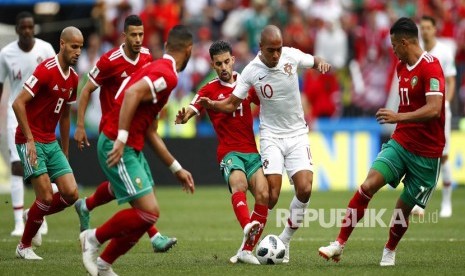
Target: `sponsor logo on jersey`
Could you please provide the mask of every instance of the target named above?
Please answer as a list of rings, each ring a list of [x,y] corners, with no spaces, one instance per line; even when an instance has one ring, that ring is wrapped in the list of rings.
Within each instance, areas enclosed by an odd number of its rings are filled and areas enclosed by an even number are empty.
[[[41,61],[42,63],[44,59],[40,56],[38,56],[37,59],[37,64],[41,63]]]
[[[231,165],[232,163],[232,159],[228,159],[226,163],[228,164],[226,165]]]
[[[26,85],[31,88],[33,88],[38,81],[38,79],[33,75],[31,75],[26,82]]]
[[[226,97],[221,93],[218,97],[219,100],[223,99]]]
[[[54,91],[59,90],[57,83],[53,88]]]
[[[142,181],[138,176],[135,180],[136,185],[141,189],[142,187]]]
[[[259,75],[259,81],[263,80],[267,75],[265,75],[261,77]]]
[[[22,78],[21,70],[19,70],[15,75],[14,69],[13,72],[13,79],[16,80],[21,80]]]
[[[122,78],[124,78],[128,77],[128,73],[127,75],[126,71],[123,71],[123,73],[121,75]]]
[[[413,89],[414,87],[418,82],[418,77],[416,76],[414,76],[411,81],[411,85]]]
[[[284,70],[286,74],[287,73],[290,77],[292,74],[292,65],[290,63],[286,63],[284,66]]]
[[[404,78],[404,81],[407,82],[409,81],[409,78]]]
[[[439,91],[439,80],[435,78],[431,78],[430,81],[430,90],[433,91]]]

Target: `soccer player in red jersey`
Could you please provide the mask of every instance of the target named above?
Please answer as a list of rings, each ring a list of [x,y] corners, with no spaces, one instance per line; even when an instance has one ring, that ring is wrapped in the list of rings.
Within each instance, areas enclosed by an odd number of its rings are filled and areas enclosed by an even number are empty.
[[[207,110],[209,116],[218,137],[217,158],[221,168],[223,176],[232,194],[231,202],[235,213],[244,233],[244,239],[240,249],[236,255],[229,260],[233,263],[239,261],[252,264],[260,264],[257,259],[252,253],[254,247],[260,236],[266,222],[268,211],[268,185],[262,169],[260,156],[257,150],[253,129],[253,120],[250,105],[251,100],[247,98],[239,106],[235,112],[231,113],[216,112],[210,109]],[[209,50],[211,59],[211,65],[219,77],[202,87],[194,98],[187,110],[184,108],[178,112],[176,123],[186,123],[189,119],[204,109],[197,101],[198,98],[203,97],[220,100],[230,96],[236,85],[237,72],[233,72],[234,58],[230,44],[224,41],[217,41],[212,44]],[[247,189],[250,189],[256,200],[253,213],[249,215],[246,196]],[[259,102],[255,96],[255,103]]]
[[[152,57],[148,49],[141,46],[144,35],[144,27],[140,18],[135,15],[130,15],[125,19],[123,36],[125,40],[123,44],[109,51],[102,56],[88,75],[89,79],[82,90],[79,101],[77,125],[74,137],[78,146],[81,150],[86,146],[90,146],[87,137],[84,126],[85,113],[91,93],[100,87],[100,100],[102,115],[99,130],[101,131],[103,127],[103,118],[112,108],[115,96],[122,82],[135,71],[152,61]],[[115,197],[111,189],[110,182],[106,180],[100,184],[92,195],[86,198],[77,200],[75,204],[75,208],[80,220],[80,230],[81,232],[90,228],[90,212],[96,207],[107,203],[115,199]],[[161,235],[153,225],[147,232],[149,236],[154,252],[166,252],[177,243],[177,239]]]
[[[369,202],[376,192],[387,184],[395,188],[403,178],[404,188],[397,202],[391,224],[388,241],[385,245],[380,266],[395,266],[395,250],[400,240],[408,228],[408,219],[412,209],[416,204],[424,209],[436,185],[439,174],[440,160],[445,143],[444,127],[445,117],[444,109],[445,103],[445,78],[438,59],[429,54],[420,47],[418,39],[418,28],[412,20],[407,18],[399,18],[390,29],[392,47],[400,62],[397,67],[400,103],[397,112],[384,108],[379,109],[376,115],[378,122],[391,124],[398,123],[390,140],[383,145],[365,180],[350,201],[337,239],[328,246],[319,248],[319,254],[326,259],[340,260],[345,245],[357,222],[362,219]]]
[[[47,59],[39,64],[34,72],[25,83],[23,89],[13,103],[13,108],[19,124],[16,132],[15,141],[25,173],[25,179],[32,183],[37,198],[30,208],[23,235],[19,244],[16,249],[16,257],[31,260],[41,260],[42,258],[36,255],[32,248],[32,239],[36,234],[45,216],[56,213],[73,204],[78,198],[77,184],[68,160],[70,121],[70,105],[76,101],[76,94],[78,82],[78,76],[71,66],[76,64],[83,45],[83,37],[79,29],[72,27],[67,27],[62,32],[60,38],[60,50],[57,56]],[[55,129],[59,121],[61,140],[61,149],[55,135]],[[51,180],[57,184],[59,191],[53,195]]]
[[[113,275],[112,265],[116,259],[130,250],[144,233],[156,222],[159,216],[159,207],[152,188],[154,184],[150,169],[142,151],[147,136],[152,145],[156,144],[155,150],[162,160],[182,184],[185,191],[194,193],[194,182],[190,173],[182,167],[170,153],[156,131],[157,115],[167,102],[172,90],[176,87],[178,80],[178,72],[184,70],[190,57],[192,48],[192,35],[185,26],[177,25],[170,31],[166,45],[166,53],[161,59],[154,61],[135,72],[123,82],[116,95],[112,110],[105,115],[102,132],[99,137],[98,146],[98,156],[100,165],[111,184],[112,189],[119,204],[130,203],[131,208],[121,210],[100,227],[83,231],[80,235],[81,246],[84,266],[91,275],[96,275],[100,274]],[[99,246],[109,240],[111,240],[101,255],[97,258]]]

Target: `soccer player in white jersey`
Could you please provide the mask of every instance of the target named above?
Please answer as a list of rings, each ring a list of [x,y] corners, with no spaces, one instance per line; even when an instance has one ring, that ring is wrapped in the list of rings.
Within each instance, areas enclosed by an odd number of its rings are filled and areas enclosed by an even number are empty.
[[[270,195],[269,208],[272,209],[276,205],[281,189],[283,167],[294,184],[295,195],[290,204],[290,215],[283,231],[279,236],[286,246],[286,251],[284,262],[289,262],[289,245],[291,237],[298,228],[308,205],[311,193],[313,177],[313,167],[308,138],[308,128],[304,115],[298,83],[297,69],[301,67],[316,69],[322,73],[328,72],[331,66],[320,58],[304,53],[297,49],[287,47],[283,47],[281,31],[275,25],[268,25],[262,31],[260,41],[260,52],[244,69],[237,81],[237,85],[231,96],[221,101],[213,101],[205,97],[198,100],[204,107],[223,112],[233,112],[247,96],[248,90],[253,86],[260,101],[260,152],[262,160],[263,169],[270,187]]]
[[[3,48],[0,53],[0,101],[3,93],[3,85],[8,77],[10,87],[7,111],[7,131],[6,139],[9,147],[11,168],[11,190],[12,204],[14,212],[15,227],[10,235],[21,237],[24,230],[23,214],[24,196],[24,191],[23,178],[24,174],[20,159],[16,149],[14,137],[18,123],[12,108],[12,104],[16,97],[22,89],[24,83],[33,72],[38,64],[46,59],[55,55],[54,49],[49,43],[34,37],[34,19],[32,14],[28,12],[20,12],[16,17],[16,26],[15,30],[18,35],[18,39],[10,43]],[[41,229],[42,234],[47,233],[46,222]]]
[[[445,132],[446,142],[441,160],[441,174],[443,183],[441,208],[439,216],[445,218],[451,217],[452,213],[452,205],[451,201],[452,189],[452,179],[450,163],[448,159],[448,155],[450,146],[451,120],[452,114],[451,115],[450,102],[454,98],[455,88],[455,80],[457,72],[454,61],[454,57],[451,48],[436,39],[436,22],[434,18],[429,16],[422,16],[420,24],[420,31],[424,49],[439,60],[443,71],[446,83],[445,120]],[[424,210],[419,206],[415,206],[411,213],[418,215],[424,215]]]

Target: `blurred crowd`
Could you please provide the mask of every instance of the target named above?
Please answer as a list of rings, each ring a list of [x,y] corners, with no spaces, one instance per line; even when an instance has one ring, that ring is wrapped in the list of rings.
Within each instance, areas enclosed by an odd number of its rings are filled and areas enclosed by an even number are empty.
[[[192,137],[196,135],[208,135],[209,130],[203,131],[204,116],[189,126],[176,126],[172,123],[179,108],[188,104],[199,87],[216,76],[210,69],[209,47],[213,40],[224,39],[232,43],[236,61],[235,70],[240,72],[258,51],[259,35],[265,25],[274,24],[280,27],[283,33],[284,45],[297,48],[303,51],[326,59],[334,67],[330,73],[322,75],[313,70],[302,71],[299,75],[304,106],[310,125],[317,118],[327,118],[373,116],[377,109],[385,105],[393,86],[397,60],[392,51],[390,43],[389,28],[396,19],[403,16],[417,19],[426,14],[437,19],[438,37],[450,46],[456,57],[457,81],[455,97],[451,104],[454,117],[462,117],[465,113],[465,0],[253,0],[197,0],[193,1],[159,0],[98,0],[90,13],[96,29],[86,40],[86,48],[79,61],[78,71],[84,77],[102,54],[121,42],[124,18],[131,14],[139,14],[144,23],[144,45],[150,49],[154,58],[162,57],[163,43],[170,28],[181,23],[190,26],[195,35],[195,43],[191,59],[186,69],[180,76],[179,84],[162,116],[160,133],[164,136],[175,137]],[[89,109],[88,116],[89,125],[97,128],[99,117],[98,95],[93,95],[94,108]]]

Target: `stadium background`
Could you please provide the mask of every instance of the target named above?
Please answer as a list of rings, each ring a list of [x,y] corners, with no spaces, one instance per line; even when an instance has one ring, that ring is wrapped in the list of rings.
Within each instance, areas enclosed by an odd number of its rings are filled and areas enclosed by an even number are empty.
[[[276,24],[283,30],[284,44],[323,57],[333,65],[333,73],[324,76],[308,71],[300,71],[301,88],[308,121],[311,128],[310,138],[315,166],[315,190],[346,190],[355,188],[362,182],[383,141],[388,138],[393,128],[383,128],[372,118],[377,108],[385,105],[395,108],[397,95],[393,80],[395,61],[390,45],[388,32],[390,24],[400,16],[419,18],[425,13],[437,17],[440,39],[449,44],[456,54],[457,78],[456,92],[452,105],[453,115],[450,157],[455,184],[465,184],[465,125],[463,118],[465,106],[465,1],[443,1],[319,0],[249,0],[212,0],[183,1],[167,0],[152,1],[142,0],[87,0],[83,1],[65,0],[50,2],[23,0],[0,0],[0,48],[15,39],[14,24],[15,15],[24,9],[36,13],[37,36],[49,42],[58,50],[59,33],[64,26],[73,25],[81,29],[85,37],[85,48],[77,66],[82,85],[86,79],[85,75],[100,55],[121,41],[122,24],[126,15],[136,13],[144,19],[145,31],[144,43],[156,58],[162,54],[162,42],[171,26],[180,23],[188,24],[196,36],[194,50],[186,72],[181,74],[180,83],[161,116],[160,133],[170,149],[185,167],[191,170],[198,186],[223,184],[216,161],[216,139],[207,117],[203,115],[185,126],[176,126],[172,123],[177,109],[188,104],[199,87],[216,75],[209,68],[208,48],[211,41],[222,38],[231,41],[236,59],[236,70],[240,72],[257,51],[259,30],[268,23]],[[96,131],[100,116],[97,92],[94,94],[87,113],[86,124],[92,147],[79,153],[71,140],[70,161],[80,186],[94,186],[104,179],[96,159]],[[146,150],[157,184],[172,184],[175,179],[150,150]],[[0,191],[8,192],[8,161],[4,136],[0,134]],[[0,132],[5,132],[5,99],[0,108]],[[289,182],[286,178],[284,187],[290,189]]]

